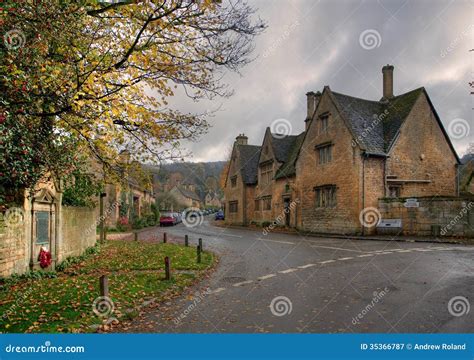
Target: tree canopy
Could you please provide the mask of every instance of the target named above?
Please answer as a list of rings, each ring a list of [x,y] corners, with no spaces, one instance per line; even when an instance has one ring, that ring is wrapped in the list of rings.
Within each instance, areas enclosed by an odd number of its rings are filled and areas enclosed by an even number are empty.
[[[74,170],[74,160],[78,153],[86,153],[101,162],[105,170],[113,172],[118,169],[118,154],[126,149],[136,161],[144,162],[151,161],[156,162],[178,156],[176,151],[183,139],[195,139],[204,133],[208,127],[204,114],[189,114],[170,107],[168,102],[180,86],[194,101],[204,97],[231,96],[231,90],[221,81],[225,71],[236,71],[251,60],[252,39],[266,27],[262,21],[254,16],[254,9],[239,1],[124,1],[107,3],[94,1],[18,1],[6,0],[0,9],[0,27],[4,36],[0,48],[0,152],[0,187],[14,189],[24,188],[35,184],[42,175],[49,173],[59,177]]]

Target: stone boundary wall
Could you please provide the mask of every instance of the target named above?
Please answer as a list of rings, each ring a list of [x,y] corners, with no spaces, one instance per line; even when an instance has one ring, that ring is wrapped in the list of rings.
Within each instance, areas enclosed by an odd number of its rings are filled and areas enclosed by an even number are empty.
[[[406,199],[379,199],[379,204],[378,209],[381,213],[382,219],[402,219],[402,235],[428,236],[445,237],[459,237],[474,238],[474,197],[420,197],[416,199],[419,207],[405,207]]]

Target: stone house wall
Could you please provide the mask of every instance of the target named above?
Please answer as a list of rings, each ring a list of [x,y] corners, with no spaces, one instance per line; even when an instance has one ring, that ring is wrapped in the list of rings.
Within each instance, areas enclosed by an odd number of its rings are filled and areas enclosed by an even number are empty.
[[[244,203],[247,202],[246,199],[247,192],[251,192],[245,184],[244,184],[238,164],[240,164],[239,153],[234,147],[229,167],[229,171],[224,190],[225,194],[225,202],[224,206],[225,214],[225,224],[233,224],[240,225],[244,224],[244,210],[245,212]],[[231,213],[229,209],[229,203],[233,201],[238,201],[238,211],[235,213]],[[236,185],[232,187],[232,183],[231,179],[235,177],[236,181]]]
[[[428,182],[410,182],[401,184],[400,197],[429,196],[456,196],[456,158],[447,142],[424,93],[423,93],[416,102],[411,112],[400,129],[400,135],[393,148],[387,161],[386,175],[395,176],[399,179],[412,180],[423,180]]]
[[[362,172],[362,165],[359,147],[353,145],[352,136],[329,96],[322,95],[317,112],[309,124],[296,164],[296,185],[300,199],[297,228],[304,231],[327,233],[361,233],[361,226],[358,220],[360,210],[360,180]],[[316,208],[316,199],[314,187],[325,185],[336,185],[337,206],[330,208]],[[332,160],[325,164],[319,164],[315,145],[332,142]],[[319,115],[329,112],[328,128],[326,132],[319,132]]]

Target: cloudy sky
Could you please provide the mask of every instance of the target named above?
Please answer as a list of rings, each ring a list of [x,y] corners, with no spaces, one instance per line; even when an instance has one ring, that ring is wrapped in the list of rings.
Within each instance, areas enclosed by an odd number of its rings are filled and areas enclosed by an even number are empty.
[[[474,45],[474,1],[392,0],[333,0],[329,1],[299,0],[257,0],[249,2],[268,26],[267,31],[256,39],[255,61],[243,69],[240,74],[227,74],[226,81],[236,92],[231,98],[193,103],[183,96],[175,100],[181,110],[203,112],[209,109],[221,108],[210,121],[212,128],[199,142],[183,144],[194,154],[190,161],[210,161],[225,160],[236,134],[245,133],[251,144],[261,144],[266,127],[277,119],[288,119],[292,126],[292,133],[297,134],[303,130],[306,113],[306,92],[320,90],[327,84],[334,91],[377,101],[382,97],[382,65],[394,64],[394,91],[396,95],[422,86],[426,88],[446,128],[454,121],[461,126],[452,142],[461,156],[470,142],[474,142],[473,97],[467,83],[474,79],[473,62],[474,52],[468,52]]]

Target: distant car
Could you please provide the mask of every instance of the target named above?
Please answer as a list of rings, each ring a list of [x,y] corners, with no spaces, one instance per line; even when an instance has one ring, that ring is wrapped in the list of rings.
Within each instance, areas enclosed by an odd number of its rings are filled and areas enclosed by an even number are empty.
[[[224,212],[222,210],[218,211],[215,215],[215,220],[223,220],[225,219]]]
[[[178,215],[176,213],[166,212],[164,213],[162,213],[160,217],[160,226],[172,226],[178,223],[178,219],[176,215]]]

